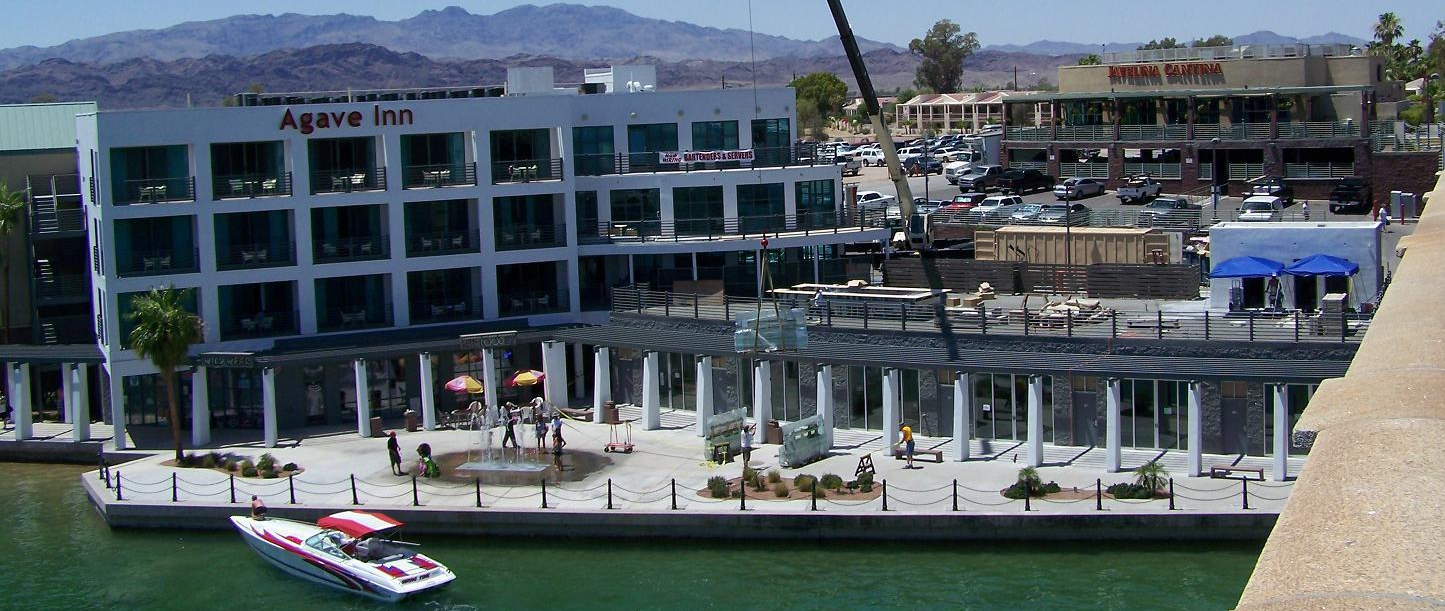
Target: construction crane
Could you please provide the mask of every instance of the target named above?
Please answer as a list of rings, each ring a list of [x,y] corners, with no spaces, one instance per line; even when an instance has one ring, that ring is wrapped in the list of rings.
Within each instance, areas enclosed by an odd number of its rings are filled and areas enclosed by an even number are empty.
[[[895,186],[901,214],[906,223],[913,218],[915,208],[907,178],[903,171],[890,133],[884,122],[883,114],[870,78],[840,0],[827,0],[842,43],[853,72],[875,136],[884,155],[890,178]]]

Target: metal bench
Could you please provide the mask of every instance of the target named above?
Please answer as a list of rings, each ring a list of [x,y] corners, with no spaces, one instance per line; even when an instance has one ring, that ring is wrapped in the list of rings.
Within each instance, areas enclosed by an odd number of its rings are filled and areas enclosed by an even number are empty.
[[[1228,465],[1215,465],[1210,468],[1210,477],[1221,479],[1254,479],[1258,481],[1264,481],[1264,469],[1260,467],[1255,467]],[[1237,473],[1244,474],[1243,477],[1233,477]],[[1251,473],[1255,477],[1248,477]]]

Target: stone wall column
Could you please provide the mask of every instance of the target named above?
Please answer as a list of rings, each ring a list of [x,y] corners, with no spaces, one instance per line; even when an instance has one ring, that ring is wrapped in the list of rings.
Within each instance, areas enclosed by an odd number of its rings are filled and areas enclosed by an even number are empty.
[[[702,356],[697,361],[697,374],[695,388],[697,395],[696,401],[697,421],[696,434],[700,437],[706,437],[708,423],[714,411],[713,382],[713,356]]]
[[[972,435],[972,393],[971,374],[967,372],[957,372],[954,386],[953,403],[953,426],[954,438],[952,460],[960,462],[969,460]]]
[[[421,395],[421,402],[422,412],[421,417],[423,429],[428,431],[435,430],[437,422],[436,410],[435,368],[430,354],[423,352],[418,355],[419,365],[419,383]]]
[[[9,367],[10,389],[8,396],[14,430],[14,438],[18,441],[33,438],[33,417],[31,395],[30,367],[28,363],[11,363]]]
[[[832,375],[834,366],[826,364],[821,364],[817,366],[816,379],[816,392],[818,411],[821,422],[821,426],[825,441],[825,446],[829,448],[833,447],[836,408],[834,401]]]
[[[113,449],[118,450],[129,449],[130,445],[127,436],[124,403],[124,390],[122,377],[103,367],[104,377],[108,382],[107,392],[110,399],[111,418],[113,441]]]
[[[276,448],[278,437],[278,422],[276,396],[275,369],[271,367],[264,367],[262,371],[262,390],[263,410],[264,446],[268,448]]]
[[[885,368],[882,378],[883,419],[883,432],[886,445],[889,446],[891,456],[891,448],[900,442],[899,424],[901,420],[901,373],[899,369],[893,368]]]
[[[209,444],[211,440],[211,430],[209,412],[209,390],[208,367],[198,365],[194,368],[191,378],[191,445],[198,448]]]
[[[772,396],[771,373],[771,361],[759,360],[753,363],[754,382],[753,387],[753,420],[760,426],[764,426],[768,420],[772,418],[772,411],[771,400]]]
[[[1203,384],[1198,381],[1191,381],[1188,385],[1188,470],[1189,475],[1193,477],[1201,477],[1203,472],[1202,463],[1203,445]]]
[[[73,392],[70,371],[72,364],[68,363],[61,363],[60,366],[61,387],[59,395],[62,408],[60,411],[59,416],[62,423],[69,424],[73,423],[71,399]]]
[[[1039,375],[1030,375],[1028,379],[1027,394],[1027,462],[1028,466],[1037,467],[1042,466],[1043,462],[1043,377]]]
[[[71,418],[73,439],[78,442],[88,440],[90,436],[91,414],[89,402],[87,375],[87,365],[83,363],[76,363],[67,368],[63,368],[62,372],[70,381],[67,397],[67,407],[71,414]]]
[[[1111,378],[1106,381],[1106,471],[1112,473],[1120,471],[1121,456],[1121,384],[1119,379]]]
[[[660,428],[660,400],[659,377],[660,355],[654,351],[647,351],[644,356],[643,362],[641,407],[643,415],[643,430],[656,430]]]
[[[567,371],[566,354],[567,348],[565,343],[553,340],[542,342],[543,371],[544,375],[543,386],[545,400],[559,407],[567,405]]]
[[[609,354],[609,349],[605,347],[596,347],[594,351],[594,364],[593,423],[604,423],[604,406],[611,401],[611,374]]]
[[[371,414],[368,382],[365,359],[357,359],[353,361],[354,383],[354,390],[356,398],[357,432],[360,437],[370,437],[372,433],[370,423]]]
[[[1273,391],[1274,395],[1273,434],[1273,471],[1272,476],[1275,481],[1284,481],[1288,478],[1289,436],[1289,414],[1290,410],[1287,384],[1275,384]]]

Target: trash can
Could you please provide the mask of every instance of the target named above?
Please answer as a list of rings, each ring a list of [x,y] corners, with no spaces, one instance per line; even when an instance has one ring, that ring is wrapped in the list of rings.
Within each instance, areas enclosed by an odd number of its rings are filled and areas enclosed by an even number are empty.
[[[780,445],[784,442],[780,424],[778,420],[768,420],[765,430],[765,439],[763,443]]]
[[[371,436],[375,438],[385,437],[383,429],[382,419],[379,417],[372,417],[370,420],[370,424]]]
[[[404,412],[405,426],[405,430],[408,432],[416,432],[420,427],[420,420],[418,414],[415,410],[408,409]]]
[[[607,401],[604,405],[603,419],[606,424],[617,424],[621,423],[619,410],[614,401]]]

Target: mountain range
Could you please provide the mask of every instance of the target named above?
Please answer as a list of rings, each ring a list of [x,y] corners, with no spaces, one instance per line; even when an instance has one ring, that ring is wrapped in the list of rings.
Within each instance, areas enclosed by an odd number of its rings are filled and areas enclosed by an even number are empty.
[[[1023,45],[1012,44],[988,45],[983,49],[1019,53],[1026,53],[1046,55],[1083,55],[1092,53],[1107,52],[1132,51],[1145,44],[1144,42],[1115,42],[1096,44],[1043,40]],[[1335,32],[1301,38],[1282,35],[1265,29],[1251,33],[1233,36],[1234,44],[1268,44],[1272,45],[1295,44],[1349,44],[1363,47],[1369,41]]]

